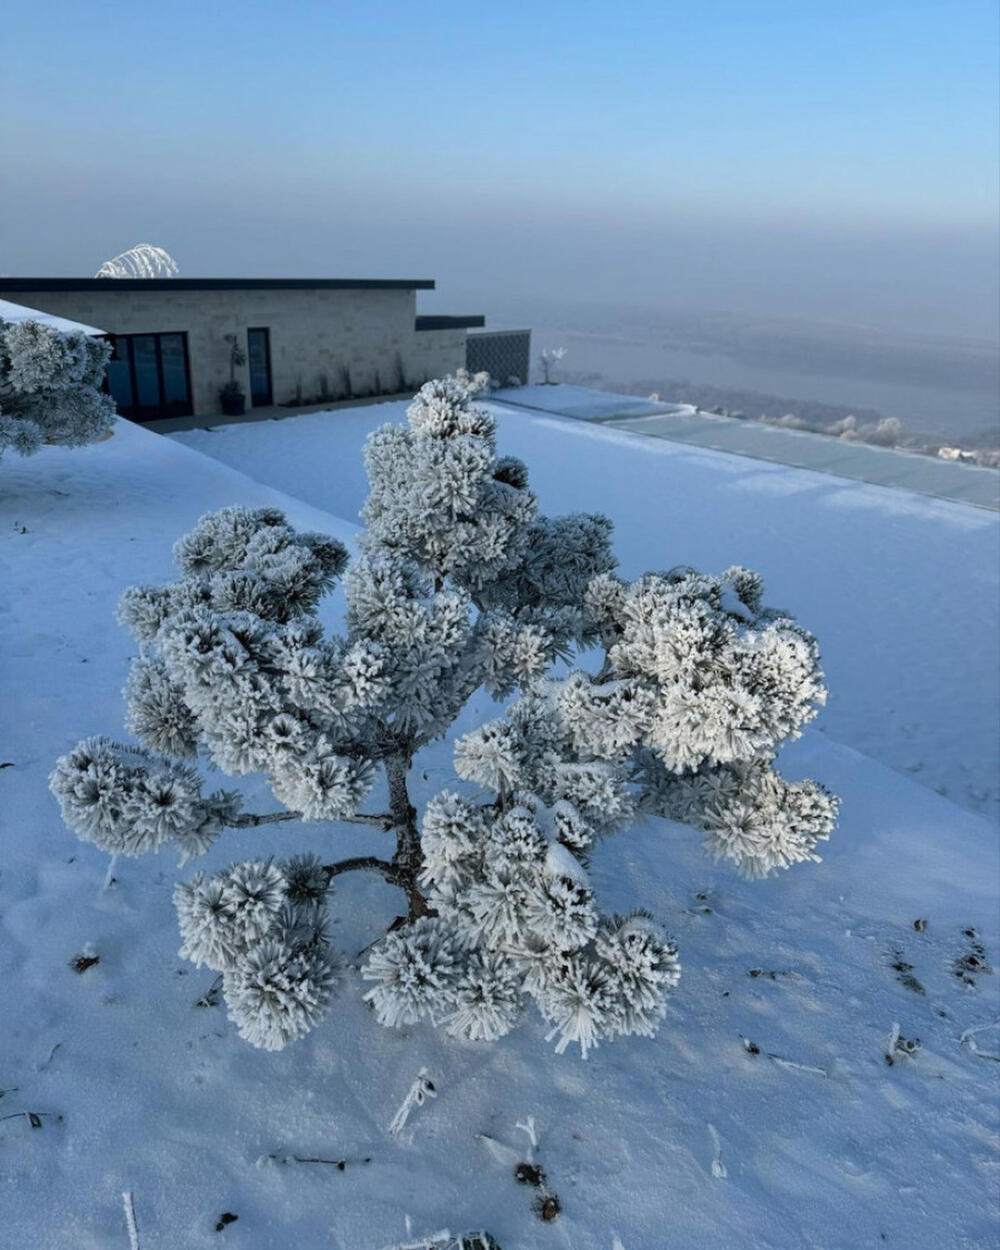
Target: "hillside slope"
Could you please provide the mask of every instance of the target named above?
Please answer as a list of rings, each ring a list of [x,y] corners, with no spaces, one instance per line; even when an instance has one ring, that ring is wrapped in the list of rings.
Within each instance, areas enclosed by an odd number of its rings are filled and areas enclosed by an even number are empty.
[[[603,1046],[586,1062],[553,1053],[536,1018],[491,1048],[448,1041],[423,1027],[392,1034],[373,1023],[354,972],[323,1026],[278,1055],[249,1049],[216,1006],[199,1006],[213,980],[181,960],[170,892],[181,872],[169,855],[121,863],[105,889],[106,858],[65,831],[45,784],[55,757],[85,733],[119,733],[130,640],[111,618],[124,585],[168,576],[171,544],[204,511],[234,502],[285,506],[293,523],[351,538],[352,526],[168,441],[121,422],[111,442],[73,453],[57,449],[3,464],[1,645],[5,713],[0,744],[0,1019],[0,1242],[33,1250],[117,1250],[127,1244],[120,1192],[133,1191],[143,1250],[229,1246],[253,1250],[379,1250],[414,1234],[487,1226],[506,1250],[610,1250],[616,1236],[625,1250],[762,1248],[987,1247],[995,1230],[997,977],[967,961],[995,961],[997,865],[992,832],[976,817],[816,732],[786,752],[785,770],[816,776],[844,796],[842,823],[822,862],[765,882],[743,883],[705,859],[694,832],[658,819],[599,847],[592,875],[604,908],[648,907],[677,936],[685,972],[660,1036]],[[651,528],[644,553],[634,521],[641,481],[632,481],[636,507],[626,518],[626,568],[713,552],[716,564],[767,552],[763,525],[752,540],[720,516],[721,533]],[[350,826],[292,826],[226,835],[205,860],[207,870],[255,853],[336,846],[344,854],[371,852],[377,836]],[[336,897],[336,942],[353,962],[398,908],[394,891],[370,877],[344,879]],[[540,1158],[564,1211],[551,1226],[532,1215],[529,1192],[475,1138],[483,1133],[524,1153],[524,1117],[536,1117]],[[385,1130],[421,1067],[433,1077],[438,1097],[415,1111],[398,1139]],[[419,801],[441,786],[451,764],[446,742],[419,759]],[[884,1057],[894,1025],[922,1048],[889,1066]],[[770,537],[786,558],[781,591],[803,595],[781,530]],[[543,443],[547,432],[505,426],[507,444]],[[782,487],[777,481],[743,485],[766,505]],[[550,507],[556,464],[535,473]],[[82,953],[100,961],[77,973],[68,962]],[[265,802],[261,784],[247,782],[248,803]],[[610,467],[594,455],[591,476],[601,482]],[[948,709],[928,704],[928,723]],[[222,1213],[239,1217],[216,1232]],[[842,690],[844,704],[867,693]]]

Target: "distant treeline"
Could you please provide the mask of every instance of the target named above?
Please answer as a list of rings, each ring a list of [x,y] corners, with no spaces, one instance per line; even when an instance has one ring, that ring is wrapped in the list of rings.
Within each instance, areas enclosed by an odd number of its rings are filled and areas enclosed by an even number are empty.
[[[640,395],[655,393],[664,401],[691,403],[704,410],[722,408],[727,415],[740,416],[752,419],[777,418],[792,414],[808,426],[825,427],[853,415],[859,423],[876,424],[883,418],[878,410],[831,404],[817,401],[781,397],[759,392],[697,384],[682,380],[654,380],[643,380],[623,386],[626,393]]]
[[[760,392],[701,384],[675,379],[642,379],[632,382],[611,381],[599,373],[562,371],[559,381],[632,395],[654,396],[665,402],[692,404],[702,411],[820,433],[835,437],[937,455],[943,443],[929,442],[925,436],[909,435],[897,417],[885,417],[877,410],[772,395]],[[1000,431],[999,427],[951,437],[946,446],[964,449],[961,458],[989,467],[1000,467]]]

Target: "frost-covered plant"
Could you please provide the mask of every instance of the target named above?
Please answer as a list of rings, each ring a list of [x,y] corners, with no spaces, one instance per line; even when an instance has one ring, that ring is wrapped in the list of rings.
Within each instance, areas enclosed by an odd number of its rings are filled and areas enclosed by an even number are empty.
[[[33,454],[46,442],[74,446],[91,442],[111,430],[115,413],[113,401],[101,389],[110,350],[107,342],[81,332],[62,332],[46,324],[32,321],[7,322],[0,319],[0,455],[8,447],[23,455]]]
[[[178,267],[172,257],[161,247],[145,243],[140,243],[102,263],[95,276],[99,278],[128,279],[172,278],[178,275]]]
[[[348,563],[336,540],[294,531],[277,510],[230,508],[207,516],[175,546],[179,580],[125,591],[119,614],[141,646],[125,692],[138,749],[90,738],[58,763],[50,783],[70,827],[110,852],[134,855],[174,842],[183,860],[206,850],[224,830],[295,819],[362,824],[386,831],[387,855],[253,860],[176,887],[184,956],[221,972],[229,1012],[247,1041],[274,1049],[310,1031],[333,997],[342,964],[330,945],[327,907],[334,878],[352,869],[374,871],[406,894],[407,912],[372,949],[362,970],[375,1017],[389,1028],[429,1021],[461,1039],[492,1040],[510,1031],[531,1001],[548,1024],[558,1050],[656,1030],[680,971],[676,948],[647,913],[602,914],[586,871],[593,846],[651,811],[702,829],[710,852],[752,877],[810,859],[833,828],[837,802],[814,782],[785,783],[772,768],[776,751],[814,716],[824,696],[816,644],[789,616],[763,608],[760,578],[741,568],[711,578],[683,568],[626,581],[614,575],[609,520],[600,516],[542,517],[520,460],[496,455],[493,417],[473,402],[484,378],[462,375],[424,385],[409,409],[407,427],[384,426],[369,437],[365,455],[371,484],[361,556],[345,574],[346,631],[331,637],[319,622],[316,605]],[[508,702],[502,715],[457,738],[454,781],[416,811],[407,778],[420,749],[444,735],[480,686]],[[245,814],[235,791],[203,792],[199,761],[231,775],[263,773],[282,809],[270,814]],[[382,810],[361,810],[382,772],[388,793]],[[602,648],[603,661],[588,669],[563,667],[590,647]]]
[[[563,346],[542,350],[538,358],[543,370],[543,385],[552,385],[552,372],[554,365],[565,357],[567,349]]]

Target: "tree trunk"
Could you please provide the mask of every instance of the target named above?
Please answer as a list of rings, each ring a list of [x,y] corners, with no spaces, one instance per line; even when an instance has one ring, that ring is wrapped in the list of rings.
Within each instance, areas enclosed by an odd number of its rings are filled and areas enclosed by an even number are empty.
[[[393,829],[397,838],[397,848],[392,862],[398,874],[397,882],[407,895],[409,910],[407,919],[412,920],[430,913],[430,908],[418,885],[418,880],[422,865],[420,838],[416,823],[417,811],[410,801],[407,786],[407,775],[411,762],[410,752],[401,751],[386,757],[385,766],[389,790],[389,805],[394,821]]]

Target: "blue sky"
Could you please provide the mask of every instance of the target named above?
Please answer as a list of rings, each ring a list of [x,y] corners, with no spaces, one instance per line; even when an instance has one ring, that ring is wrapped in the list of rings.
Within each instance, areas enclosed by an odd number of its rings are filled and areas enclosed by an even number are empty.
[[[909,316],[915,328],[989,329],[996,260],[998,18],[994,0],[669,0],[611,3],[340,2],[66,3],[21,3],[5,14],[0,102],[6,171],[0,217],[0,272],[89,273],[109,254],[139,240],[163,243],[188,273],[430,274],[460,290],[561,290],[568,296],[787,311],[890,322]],[[854,267],[859,291],[845,298],[845,264]]]

